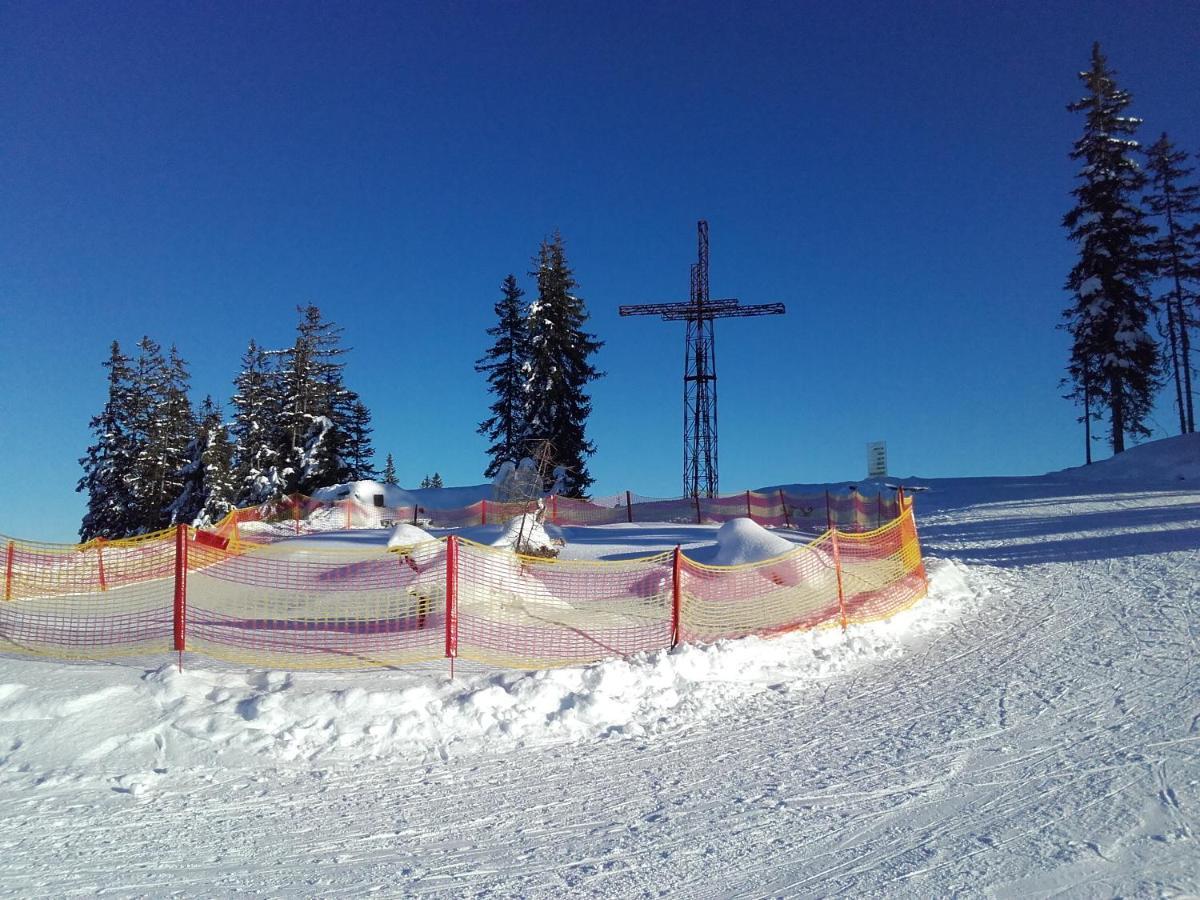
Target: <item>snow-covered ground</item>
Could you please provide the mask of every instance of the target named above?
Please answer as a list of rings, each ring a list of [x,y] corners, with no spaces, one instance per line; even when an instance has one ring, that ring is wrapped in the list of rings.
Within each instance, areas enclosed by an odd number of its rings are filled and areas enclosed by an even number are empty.
[[[1200,441],[1178,439],[1140,448],[1105,469],[1038,477],[931,481],[916,505],[932,583],[928,599],[884,624],[696,647],[550,672],[469,671],[449,682],[444,665],[410,671],[322,674],[249,671],[197,661],[181,674],[163,660],[73,665],[0,658],[0,890],[15,896],[202,894],[556,896],[568,890],[602,895],[801,896],[829,895],[1172,896],[1200,894],[1200,672],[1196,672],[1200,569]],[[599,557],[646,552],[655,541],[711,543],[713,532],[649,526],[566,536],[578,554]]]

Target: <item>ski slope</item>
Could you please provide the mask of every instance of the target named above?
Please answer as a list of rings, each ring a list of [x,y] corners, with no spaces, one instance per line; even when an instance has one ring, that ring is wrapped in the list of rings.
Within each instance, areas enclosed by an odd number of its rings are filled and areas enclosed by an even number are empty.
[[[1200,894],[1200,680],[1196,668],[1200,605],[1200,486],[1193,474],[1200,443],[1176,439],[1137,448],[1099,473],[930,481],[916,508],[932,580],[930,597],[902,616],[875,626],[748,640],[547,672],[463,672],[451,683],[443,666],[406,672],[294,674],[201,666],[179,673],[162,662],[70,665],[0,658],[0,891],[12,896],[208,894],[480,896],[638,895],[770,896],[987,894],[994,897]]]

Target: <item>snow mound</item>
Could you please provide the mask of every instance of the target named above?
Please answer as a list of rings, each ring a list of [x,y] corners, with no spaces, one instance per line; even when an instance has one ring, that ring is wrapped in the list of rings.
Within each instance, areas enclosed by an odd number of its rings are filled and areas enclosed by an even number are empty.
[[[387,544],[388,549],[399,547],[411,547],[424,543],[437,540],[431,534],[417,526],[406,523],[400,523],[394,527],[388,539]]]
[[[420,506],[426,509],[456,509],[472,505],[482,500],[492,500],[492,484],[428,489],[407,489],[370,480],[361,480],[317,489],[313,491],[313,498],[321,501],[334,502],[351,499],[367,509],[375,506],[377,496],[382,495],[384,507],[390,508]]]
[[[1183,480],[1200,480],[1200,432],[1157,440],[1136,446],[1108,459],[1085,466],[1065,469],[1058,473],[1071,479],[1086,480],[1138,480],[1148,482],[1159,482]]]
[[[868,663],[897,657],[949,628],[976,594],[963,565],[930,560],[931,590],[927,600],[883,623],[791,633],[774,639],[748,638],[705,646],[690,645],[572,668],[476,675],[449,681],[443,671],[316,673],[187,668],[181,673],[171,664],[149,671],[120,667],[61,667],[48,679],[46,666],[35,662],[7,661],[0,690],[0,720],[8,750],[0,762],[0,782],[29,789],[46,783],[92,785],[138,797],[168,787],[172,773],[199,765],[266,767],[292,762],[399,758],[424,761],[566,742],[637,737],[681,728],[727,711],[736,702],[767,691],[802,691]]]
[[[500,536],[491,542],[491,546],[517,551],[517,542],[521,543],[520,553],[541,552],[556,555],[564,544],[560,530],[555,527],[556,535],[552,535],[543,523],[538,522],[534,514],[528,513],[511,518],[506,524]]]
[[[796,544],[771,532],[746,517],[726,521],[717,532],[716,545],[687,552],[689,556],[708,565],[731,566],[773,559],[795,550]]]

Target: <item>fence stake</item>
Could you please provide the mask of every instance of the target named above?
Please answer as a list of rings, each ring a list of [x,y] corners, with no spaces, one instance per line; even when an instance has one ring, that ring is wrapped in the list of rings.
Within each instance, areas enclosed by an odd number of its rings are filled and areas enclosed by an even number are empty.
[[[833,523],[829,491],[825,490],[825,497],[827,513],[827,530],[833,530]]]
[[[697,524],[702,524],[699,495],[698,494],[694,496],[697,519]]]
[[[481,525],[487,525],[487,502],[484,498],[481,502]]]
[[[300,534],[300,518],[299,495],[295,493],[292,497],[294,524],[294,528],[296,535]]]
[[[786,501],[784,493],[781,488],[779,491],[781,505],[785,523],[785,527],[790,529],[791,527]]]
[[[558,524],[558,499],[556,494],[551,496],[552,508],[552,523],[556,525]]]
[[[187,570],[187,525],[179,524],[176,529],[175,585],[174,590],[173,620],[174,630],[174,649],[179,653],[178,660],[179,671],[182,672],[182,662],[186,641],[186,592]]]
[[[98,538],[96,546],[98,558],[98,573],[100,588],[102,592],[107,590],[105,569],[104,565],[103,550],[104,538]]]
[[[348,499],[343,502],[345,519],[345,526],[346,530],[350,530],[352,527],[351,501]]]
[[[11,601],[15,550],[15,543],[12,539],[7,542],[6,557],[5,594],[4,601]]]
[[[746,500],[747,516],[753,523],[753,517],[751,507],[751,493],[748,489],[746,492]]]
[[[630,492],[628,489],[625,493],[626,497],[627,513],[627,518],[629,523],[633,523],[632,508]]]
[[[681,548],[678,544],[673,551],[672,588],[672,630],[671,649],[675,648],[679,644],[680,631],[681,591],[682,593],[681,579],[682,559]]]
[[[834,561],[837,580],[839,610],[842,630],[846,631],[848,623],[844,597],[842,574],[838,537],[838,531],[834,528],[831,532],[832,542],[832,550]]]
[[[451,534],[447,539],[446,558],[446,614],[445,653],[450,662],[451,680],[454,676],[454,664],[457,652],[458,624],[457,620],[458,564],[458,537]]]

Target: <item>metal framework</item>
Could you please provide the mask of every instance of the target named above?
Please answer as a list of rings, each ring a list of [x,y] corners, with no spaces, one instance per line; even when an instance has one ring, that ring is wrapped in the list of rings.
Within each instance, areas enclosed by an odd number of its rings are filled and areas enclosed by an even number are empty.
[[[747,317],[784,314],[786,310],[782,302],[742,307],[736,298],[711,300],[709,294],[709,247],[708,222],[701,220],[697,223],[698,241],[698,260],[690,268],[690,301],[619,306],[620,316],[659,315],[664,321],[684,321],[686,325],[684,375],[684,417],[683,480],[687,496],[716,496],[718,489],[718,424],[714,319],[720,318]]]

